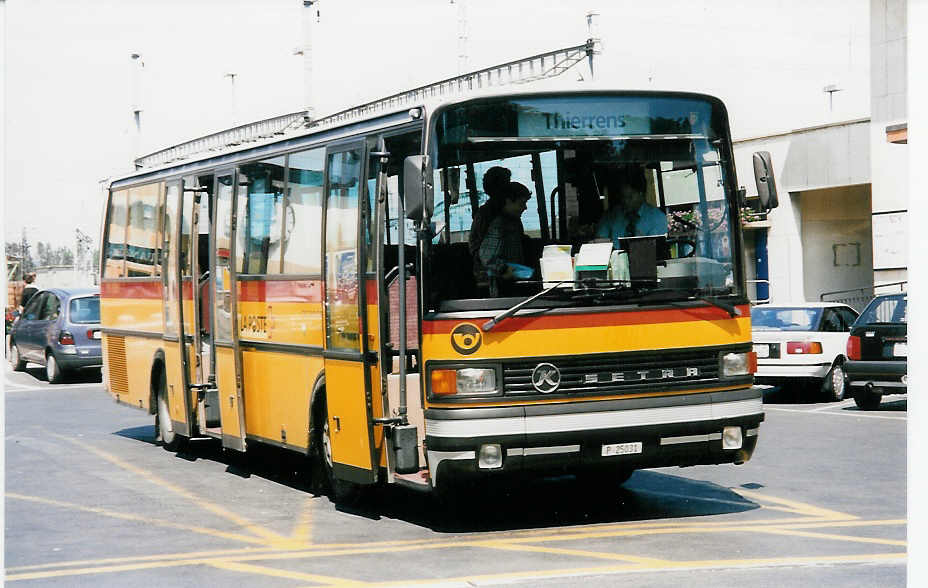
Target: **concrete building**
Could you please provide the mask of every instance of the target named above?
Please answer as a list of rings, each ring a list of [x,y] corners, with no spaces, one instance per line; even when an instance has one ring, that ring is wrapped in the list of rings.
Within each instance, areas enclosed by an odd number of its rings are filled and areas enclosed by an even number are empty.
[[[906,0],[871,0],[871,117],[823,124],[760,137],[736,139],[734,147],[738,175],[749,197],[758,194],[753,183],[752,153],[769,150],[773,159],[780,204],[765,220],[744,225],[748,278],[754,286],[751,298],[784,302],[858,297],[857,305],[869,298],[875,285],[907,281],[908,165],[906,111]],[[841,91],[826,85],[824,92]]]

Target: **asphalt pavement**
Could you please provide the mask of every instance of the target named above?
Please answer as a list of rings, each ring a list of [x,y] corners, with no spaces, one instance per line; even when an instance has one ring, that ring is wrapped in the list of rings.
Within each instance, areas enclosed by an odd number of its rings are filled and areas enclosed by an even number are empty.
[[[10,586],[208,586],[231,583],[253,586],[317,586],[322,585],[465,586],[507,584],[539,586],[623,585],[902,586],[906,584],[906,397],[887,397],[878,411],[860,412],[851,400],[829,404],[773,391],[766,398],[766,418],[753,459],[746,464],[637,471],[623,488],[588,488],[569,477],[534,480],[514,488],[478,488],[447,503],[398,487],[374,488],[355,506],[338,508],[326,497],[314,495],[304,459],[273,448],[257,448],[246,456],[225,452],[213,442],[195,442],[176,455],[155,443],[152,416],[114,403],[93,376],[49,386],[42,370],[34,366],[22,374],[5,370],[5,581]]]

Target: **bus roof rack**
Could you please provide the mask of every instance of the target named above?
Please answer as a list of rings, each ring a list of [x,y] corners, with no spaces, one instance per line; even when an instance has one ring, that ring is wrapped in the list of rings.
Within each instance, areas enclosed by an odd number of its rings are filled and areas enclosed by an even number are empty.
[[[209,152],[219,152],[245,143],[261,141],[310,129],[320,129],[367,118],[419,104],[425,100],[460,95],[488,88],[516,84],[524,84],[559,76],[587,58],[591,68],[594,55],[599,53],[599,39],[592,38],[580,45],[559,49],[485,68],[408,90],[346,109],[318,119],[312,119],[305,110],[242,125],[214,133],[147,154],[134,160],[135,169],[148,169]]]

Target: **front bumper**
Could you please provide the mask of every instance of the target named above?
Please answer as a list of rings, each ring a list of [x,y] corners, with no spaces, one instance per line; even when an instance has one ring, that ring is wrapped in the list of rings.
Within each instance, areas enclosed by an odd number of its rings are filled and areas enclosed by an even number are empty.
[[[734,391],[573,403],[494,408],[432,409],[426,411],[426,451],[433,487],[449,478],[526,473],[557,475],[586,469],[621,468],[639,469],[646,468],[744,462],[750,459],[756,445],[759,424],[764,420],[761,388]],[[502,466],[494,469],[478,468],[479,447],[486,444],[500,444],[503,455]],[[721,437],[724,426],[740,426],[743,440],[741,449],[723,449]],[[641,442],[641,453],[603,456],[603,445]]]

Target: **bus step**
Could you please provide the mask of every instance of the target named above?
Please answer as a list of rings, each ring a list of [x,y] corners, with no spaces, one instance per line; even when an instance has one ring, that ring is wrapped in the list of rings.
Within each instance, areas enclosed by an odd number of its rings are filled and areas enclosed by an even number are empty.
[[[409,474],[403,474],[395,473],[394,478],[395,482],[401,485],[415,489],[425,491],[431,490],[428,477],[428,469],[423,469],[418,472]]]

